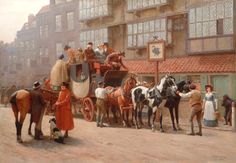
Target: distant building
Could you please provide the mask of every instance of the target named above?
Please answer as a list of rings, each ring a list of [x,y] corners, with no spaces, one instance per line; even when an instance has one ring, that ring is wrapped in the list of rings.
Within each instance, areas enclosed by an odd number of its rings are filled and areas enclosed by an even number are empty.
[[[74,0],[51,0],[49,5],[43,6],[40,10],[36,15],[29,15],[28,20],[23,26],[22,29],[17,32],[16,42],[16,47],[17,61],[20,67],[19,67],[16,80],[18,85],[23,85],[26,87],[31,87],[33,82],[37,80],[41,80],[45,77],[49,76],[51,68],[57,58],[58,55],[65,53],[63,49],[65,45],[69,45],[73,48],[77,47],[79,43],[79,25],[76,17],[78,17],[78,2]]]

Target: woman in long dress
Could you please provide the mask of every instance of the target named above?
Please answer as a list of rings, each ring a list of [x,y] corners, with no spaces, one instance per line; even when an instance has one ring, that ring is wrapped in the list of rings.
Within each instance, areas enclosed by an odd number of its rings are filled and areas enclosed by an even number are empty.
[[[218,123],[215,112],[217,111],[217,100],[215,96],[212,91],[213,91],[213,87],[210,85],[206,85],[205,88],[206,88],[206,92],[203,102],[204,113],[203,118],[203,122],[205,126],[214,127],[218,125]]]
[[[56,105],[56,115],[55,113],[56,118],[56,122],[57,128],[61,129],[59,130],[64,130],[65,132],[64,136],[65,138],[68,137],[68,130],[72,130],[74,128],[73,117],[71,109],[71,94],[69,88],[68,90],[69,84],[65,82],[63,82],[63,84],[61,87],[61,91],[60,91],[58,99],[55,105]]]

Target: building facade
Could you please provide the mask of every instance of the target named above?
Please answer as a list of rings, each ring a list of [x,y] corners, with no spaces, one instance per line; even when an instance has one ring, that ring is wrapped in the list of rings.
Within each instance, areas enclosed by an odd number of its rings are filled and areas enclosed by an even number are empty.
[[[80,40],[80,46],[84,47],[88,41],[94,42],[96,46],[104,41],[108,41],[111,46],[116,50],[124,50],[126,54],[125,62],[130,71],[135,73],[139,76],[140,80],[149,81],[154,81],[154,75],[157,63],[147,62],[147,42],[153,40],[153,35],[166,41],[166,57],[165,61],[159,63],[159,78],[167,73],[171,73],[178,81],[187,79],[191,80],[198,85],[199,89],[204,92],[206,84],[212,84],[217,94],[221,99],[224,94],[228,94],[236,99],[236,39],[235,35],[236,29],[236,6],[235,1],[231,0],[104,0],[100,1],[96,0],[89,1],[83,0],[79,0]]]
[[[147,81],[154,81],[154,74],[157,68],[155,63],[147,61],[147,42],[153,40],[153,35],[166,41],[166,57],[165,61],[159,63],[159,78],[167,73],[171,73],[178,81],[189,79],[198,85],[199,89],[203,91],[206,84],[212,84],[220,98],[224,94],[228,94],[232,97],[236,98],[236,58],[236,38],[235,34],[236,30],[236,5],[234,0],[88,0],[50,0],[50,4],[41,8],[41,9],[35,16],[31,15],[28,21],[18,33],[15,44],[17,48],[16,52],[18,65],[17,74],[20,83],[16,83],[21,85],[22,79],[26,79],[26,86],[31,86],[34,81],[49,75],[50,69],[59,55],[63,52],[63,48],[67,43],[73,48],[80,47],[84,48],[90,40],[96,46],[104,42],[109,42],[110,46],[116,50],[126,52],[125,63],[130,70],[138,75],[140,80]]]

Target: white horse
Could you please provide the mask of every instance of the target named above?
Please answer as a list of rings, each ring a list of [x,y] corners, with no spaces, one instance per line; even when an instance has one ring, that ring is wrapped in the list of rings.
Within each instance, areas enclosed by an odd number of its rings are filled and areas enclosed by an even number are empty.
[[[153,132],[155,129],[154,122],[156,118],[156,112],[159,107],[163,101],[162,99],[164,98],[167,90],[168,89],[172,90],[174,93],[177,89],[177,86],[173,77],[169,75],[167,75],[161,79],[159,84],[151,88],[152,89],[143,86],[139,86],[133,89],[132,89],[131,93],[133,106],[134,106],[135,124],[136,128],[140,128],[140,124],[143,124],[141,119],[142,109],[144,105],[148,106],[148,125],[152,128]],[[160,128],[161,132],[164,132],[162,125],[162,114],[161,112],[160,119]],[[150,122],[150,118],[152,114],[153,116],[152,125]],[[137,113],[138,115],[139,119],[139,123],[137,120]]]

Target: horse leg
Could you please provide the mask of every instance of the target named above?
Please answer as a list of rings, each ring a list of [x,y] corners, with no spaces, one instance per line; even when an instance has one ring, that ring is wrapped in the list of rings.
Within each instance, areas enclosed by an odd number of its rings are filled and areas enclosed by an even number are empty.
[[[179,124],[179,106],[177,103],[174,109],[175,109],[175,115],[177,126],[177,130],[182,130]]]
[[[148,107],[148,126],[151,127],[150,119],[152,115],[152,108]]]
[[[143,121],[142,120],[142,112],[144,105],[142,105],[140,109],[140,124],[143,125],[144,125]]]
[[[25,119],[27,113],[25,113],[21,112],[20,115],[20,119],[18,123],[16,124],[17,128],[17,141],[18,143],[22,143],[23,142],[21,138],[21,134],[23,123]]]
[[[124,119],[125,119],[124,116],[124,111],[120,106],[121,116],[121,120],[123,124],[123,127],[127,127],[126,123]]]
[[[136,123],[135,121],[134,123],[135,114],[135,110],[134,107],[131,111],[131,124],[132,126],[136,126],[135,122]]]
[[[16,130],[17,142],[22,143],[22,141],[20,137],[21,133],[20,134],[22,126],[22,124],[21,126],[18,120],[18,116],[19,112],[17,106],[13,104],[12,103],[12,108],[15,118],[15,124]]]
[[[118,119],[116,113],[116,106],[112,106],[111,109],[111,110],[113,114],[113,121],[116,123],[118,123]]]
[[[131,125],[129,123],[129,111],[131,110],[128,109],[126,110],[125,111],[126,117],[126,121],[127,127],[131,127]]]
[[[151,126],[153,133],[155,130],[155,126],[156,114],[156,110],[153,114],[153,118]]]
[[[32,116],[31,114],[30,119],[30,124],[28,130],[28,135],[32,135],[31,129],[33,121]]]
[[[143,125],[142,118],[142,110],[143,106],[144,105],[140,104],[138,109],[138,113],[139,123],[140,126]]]
[[[174,132],[175,131],[177,131],[176,126],[175,128],[174,115],[173,110],[174,108],[173,107],[169,107],[169,111],[171,116],[171,119]]]
[[[138,106],[136,106],[136,107],[133,112],[134,112],[135,121],[135,125],[136,129],[139,129],[137,118],[137,112]]]
[[[160,119],[160,131],[163,132],[164,132],[164,130],[162,124],[163,116],[161,112]]]

